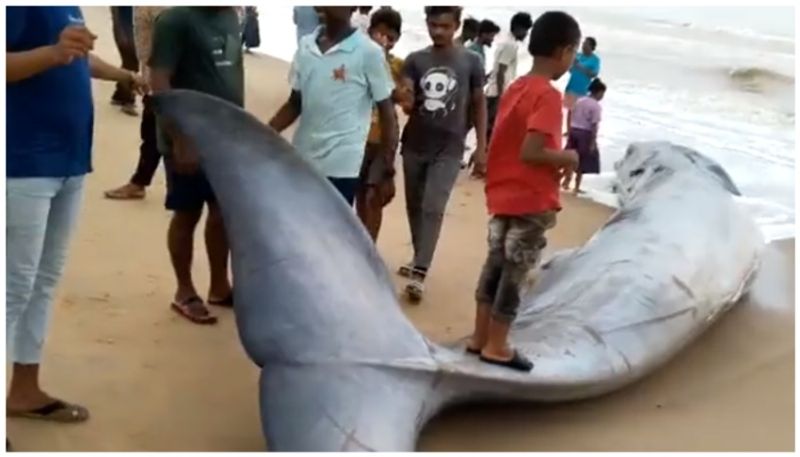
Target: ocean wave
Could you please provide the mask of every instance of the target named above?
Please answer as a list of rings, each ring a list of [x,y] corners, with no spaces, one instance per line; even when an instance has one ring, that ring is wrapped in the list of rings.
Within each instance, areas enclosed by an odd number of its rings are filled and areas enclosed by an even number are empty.
[[[740,89],[748,92],[761,93],[771,89],[789,89],[793,88],[795,81],[794,77],[780,73],[774,70],[760,67],[734,67],[726,70],[728,78]]]

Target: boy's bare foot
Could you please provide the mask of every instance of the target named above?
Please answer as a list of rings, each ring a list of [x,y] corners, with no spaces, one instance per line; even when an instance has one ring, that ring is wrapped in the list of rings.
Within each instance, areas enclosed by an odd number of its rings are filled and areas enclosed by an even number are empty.
[[[128,183],[118,188],[106,191],[104,194],[106,198],[114,200],[140,200],[145,198],[146,194],[145,188],[132,183]]]

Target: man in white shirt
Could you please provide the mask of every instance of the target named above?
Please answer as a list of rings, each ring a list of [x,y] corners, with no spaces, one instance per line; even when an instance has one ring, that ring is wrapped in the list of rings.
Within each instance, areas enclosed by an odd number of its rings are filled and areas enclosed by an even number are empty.
[[[518,12],[510,20],[510,32],[504,40],[498,44],[495,51],[493,69],[489,77],[486,91],[488,120],[487,127],[487,143],[490,139],[500,97],[504,91],[517,76],[517,67],[519,43],[525,39],[533,25],[531,17],[528,13]]]

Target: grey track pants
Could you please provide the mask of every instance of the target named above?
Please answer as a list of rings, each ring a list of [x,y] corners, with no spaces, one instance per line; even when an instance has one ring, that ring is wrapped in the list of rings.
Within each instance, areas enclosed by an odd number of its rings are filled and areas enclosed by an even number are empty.
[[[453,155],[427,156],[408,151],[403,153],[403,164],[407,215],[411,234],[412,243],[414,251],[413,266],[425,269],[430,268],[440,233],[445,209],[460,170],[461,162],[460,156]]]

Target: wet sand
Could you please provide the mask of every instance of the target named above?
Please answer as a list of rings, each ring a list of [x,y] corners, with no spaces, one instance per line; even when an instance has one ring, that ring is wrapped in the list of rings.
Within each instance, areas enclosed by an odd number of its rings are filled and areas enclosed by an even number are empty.
[[[215,327],[197,327],[177,317],[168,308],[174,285],[166,247],[166,229],[170,214],[163,209],[164,179],[160,169],[145,201],[116,202],[103,199],[102,191],[128,181],[138,157],[138,118],[128,117],[109,105],[112,84],[96,83],[95,171],[88,179],[84,206],[55,309],[43,367],[43,385],[53,393],[89,406],[93,418],[83,425],[58,425],[11,419],[7,428],[17,449],[28,451],[257,451],[265,449],[258,416],[257,370],[241,349],[231,311],[218,311],[221,323]],[[771,244],[751,296],[672,362],[643,381],[605,398],[571,404],[543,406],[530,404],[460,408],[443,413],[424,430],[418,449],[433,451],[789,451],[794,448],[794,241]],[[472,291],[484,255],[485,215],[482,186],[462,175],[452,197],[424,304],[403,307],[420,330],[436,341],[450,341],[469,333],[473,314]],[[247,108],[266,121],[288,94],[286,64],[263,56],[247,56]],[[550,251],[583,243],[609,217],[610,209],[565,195],[565,209],[550,236]],[[401,188],[388,210],[378,248],[391,270],[408,260],[410,249]],[[98,53],[111,62],[118,62],[107,8],[85,8],[88,24],[98,36]],[[208,271],[201,232],[197,233],[194,276],[202,292],[207,286]]]

